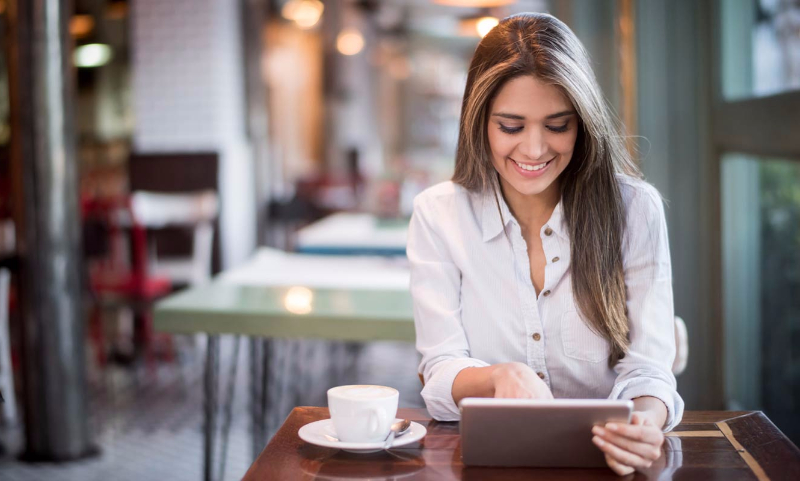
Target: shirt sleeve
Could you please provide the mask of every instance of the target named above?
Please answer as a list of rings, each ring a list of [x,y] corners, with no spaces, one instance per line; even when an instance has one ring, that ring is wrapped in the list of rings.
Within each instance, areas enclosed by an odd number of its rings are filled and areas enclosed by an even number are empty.
[[[424,386],[421,393],[429,413],[434,419],[442,421],[460,420],[460,412],[452,397],[453,381],[461,370],[470,367],[484,367],[490,364],[470,357],[469,345],[461,320],[461,272],[451,259],[449,251],[438,230],[445,224],[455,220],[435,212],[427,196],[423,194],[415,198],[414,211],[410,224],[407,251],[411,273],[410,289],[412,294],[416,336],[416,346],[422,357],[419,368],[424,380]]]
[[[609,399],[632,399],[643,396],[650,396],[660,399],[668,410],[664,431],[672,430],[682,419],[684,403],[677,391],[677,384],[671,368],[676,354],[671,266],[666,223],[662,200],[653,186],[645,185],[644,189],[637,189],[628,208],[626,234],[623,246],[625,279],[628,295],[627,303],[630,332],[630,346],[625,356],[615,367],[617,377]]]

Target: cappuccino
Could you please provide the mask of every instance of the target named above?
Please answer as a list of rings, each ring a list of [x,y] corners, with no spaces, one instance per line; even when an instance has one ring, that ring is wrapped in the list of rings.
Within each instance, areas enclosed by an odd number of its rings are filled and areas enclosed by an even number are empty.
[[[396,389],[389,387],[373,385],[352,385],[350,386],[342,386],[330,389],[335,395],[354,400],[361,399],[375,399],[388,398],[399,395]]]
[[[342,442],[355,442],[366,443],[382,441],[388,435],[391,425],[394,421],[398,406],[399,392],[395,389],[390,387],[373,385],[349,385],[332,388],[328,390],[328,403],[332,421],[338,437]]]

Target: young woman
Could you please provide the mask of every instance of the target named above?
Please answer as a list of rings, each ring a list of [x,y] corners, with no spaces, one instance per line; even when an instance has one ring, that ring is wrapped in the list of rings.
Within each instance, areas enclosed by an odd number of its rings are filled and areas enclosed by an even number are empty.
[[[471,63],[463,100],[455,172],[452,181],[431,187],[416,198],[408,244],[418,349],[422,356],[420,370],[425,380],[422,394],[431,415],[438,420],[458,420],[457,404],[463,397],[632,399],[635,407],[632,423],[594,427],[594,441],[605,454],[609,466],[620,475],[649,466],[660,454],[663,434],[681,421],[683,406],[671,368],[675,353],[671,266],[663,204],[657,191],[643,180],[627,151],[596,82],[585,49],[566,25],[548,14],[518,14],[505,19],[480,41]]]

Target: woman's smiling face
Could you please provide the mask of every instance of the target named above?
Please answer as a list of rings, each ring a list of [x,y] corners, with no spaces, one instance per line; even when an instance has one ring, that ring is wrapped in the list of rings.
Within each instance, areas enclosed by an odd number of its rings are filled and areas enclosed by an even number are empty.
[[[558,189],[557,179],[571,160],[578,132],[578,117],[570,100],[558,87],[543,82],[530,75],[513,78],[503,85],[491,103],[488,127],[488,136],[493,164],[500,176],[506,195],[514,195],[508,190],[509,186],[523,196],[537,196],[550,188]]]

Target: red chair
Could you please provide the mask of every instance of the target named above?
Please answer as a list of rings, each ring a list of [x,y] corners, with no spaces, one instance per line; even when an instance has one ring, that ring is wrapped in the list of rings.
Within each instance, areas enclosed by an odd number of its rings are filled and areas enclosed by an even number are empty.
[[[105,335],[102,319],[102,308],[108,306],[127,306],[134,312],[135,330],[135,341],[144,348],[146,362],[150,368],[154,367],[155,354],[154,347],[155,340],[152,317],[152,303],[171,292],[173,284],[169,278],[148,275],[148,266],[146,230],[137,220],[131,208],[130,198],[99,200],[94,198],[83,203],[83,218],[98,220],[104,224],[107,238],[105,255],[89,264],[89,284],[94,299],[90,321],[90,335],[96,347],[98,364],[105,365],[107,358]],[[171,338],[166,336],[168,360],[173,357]]]

